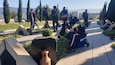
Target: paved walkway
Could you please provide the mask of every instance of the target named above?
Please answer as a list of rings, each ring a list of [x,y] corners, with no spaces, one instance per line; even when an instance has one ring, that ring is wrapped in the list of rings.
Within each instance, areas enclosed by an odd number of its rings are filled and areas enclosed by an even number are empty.
[[[77,49],[76,50],[74,53],[67,54],[67,56],[59,60],[56,65],[115,65],[115,50],[111,48],[112,41],[113,42],[115,41],[110,40],[108,37],[103,35],[102,32],[102,31],[96,23],[91,23],[91,24],[87,30],[88,34],[87,39],[89,41],[90,45],[89,47],[85,47]]]

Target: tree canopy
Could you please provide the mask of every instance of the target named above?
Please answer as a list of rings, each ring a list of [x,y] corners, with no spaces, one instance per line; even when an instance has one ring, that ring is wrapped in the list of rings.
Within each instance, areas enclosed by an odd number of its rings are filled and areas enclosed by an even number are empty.
[[[19,4],[18,13],[18,22],[22,22],[22,0],[19,0]]]
[[[4,5],[3,9],[4,11],[3,12],[5,23],[8,24],[10,20],[10,12],[9,5],[7,0],[4,0],[3,7]]]
[[[107,2],[105,2],[102,10],[100,13],[99,19],[102,20],[104,20],[106,16],[106,12]]]

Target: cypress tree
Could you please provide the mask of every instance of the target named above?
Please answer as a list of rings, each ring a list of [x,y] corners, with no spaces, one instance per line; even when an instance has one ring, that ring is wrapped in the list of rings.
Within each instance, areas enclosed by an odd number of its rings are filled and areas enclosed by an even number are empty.
[[[100,20],[104,20],[105,19],[106,13],[107,2],[105,2],[102,10],[100,13],[100,17],[99,18]]]
[[[39,20],[42,21],[42,9],[41,0],[40,0],[39,11]]]
[[[39,6],[37,6],[36,10],[35,8],[36,18],[39,19],[39,15],[38,10],[39,12]]]
[[[107,19],[111,21],[111,22],[115,22],[115,0],[111,0],[111,3],[110,1],[107,13]]]
[[[29,22],[29,18],[30,6],[30,0],[28,0],[27,7],[27,22]]]
[[[19,0],[19,4],[18,13],[18,22],[22,22],[22,0]]]
[[[3,7],[4,5],[3,10],[4,20],[6,24],[8,24],[10,20],[10,12],[9,5],[7,0],[4,0]]]
[[[39,19],[41,22],[43,18],[43,13],[42,9],[44,9],[42,7],[41,0],[40,0],[40,4],[39,5],[35,10],[36,15],[37,19]]]
[[[61,19],[60,16],[60,12],[58,6],[58,4],[57,4],[58,16],[59,21]]]

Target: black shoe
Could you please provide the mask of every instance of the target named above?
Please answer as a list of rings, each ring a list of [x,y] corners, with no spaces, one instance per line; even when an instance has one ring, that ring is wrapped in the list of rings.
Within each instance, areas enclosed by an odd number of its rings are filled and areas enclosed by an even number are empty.
[[[89,44],[87,40],[85,38],[85,43],[88,48],[89,46]]]
[[[68,52],[66,53],[70,53],[75,52],[75,49],[71,49],[66,51]]]
[[[89,43],[86,43],[87,47],[89,47]]]
[[[55,32],[56,32],[56,30],[52,31]]]

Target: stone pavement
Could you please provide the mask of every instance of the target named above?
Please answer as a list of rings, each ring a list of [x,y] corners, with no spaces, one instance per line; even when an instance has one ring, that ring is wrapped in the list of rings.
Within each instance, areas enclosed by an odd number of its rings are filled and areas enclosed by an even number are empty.
[[[87,39],[90,44],[90,45],[89,47],[85,47],[77,49],[76,50],[75,52],[67,54],[66,56],[58,61],[56,65],[115,65],[115,50],[111,48],[112,41],[113,42],[115,42],[111,40],[106,36],[102,34],[103,29],[102,31],[96,23],[91,23],[91,24],[88,29],[85,30],[88,32]]]

